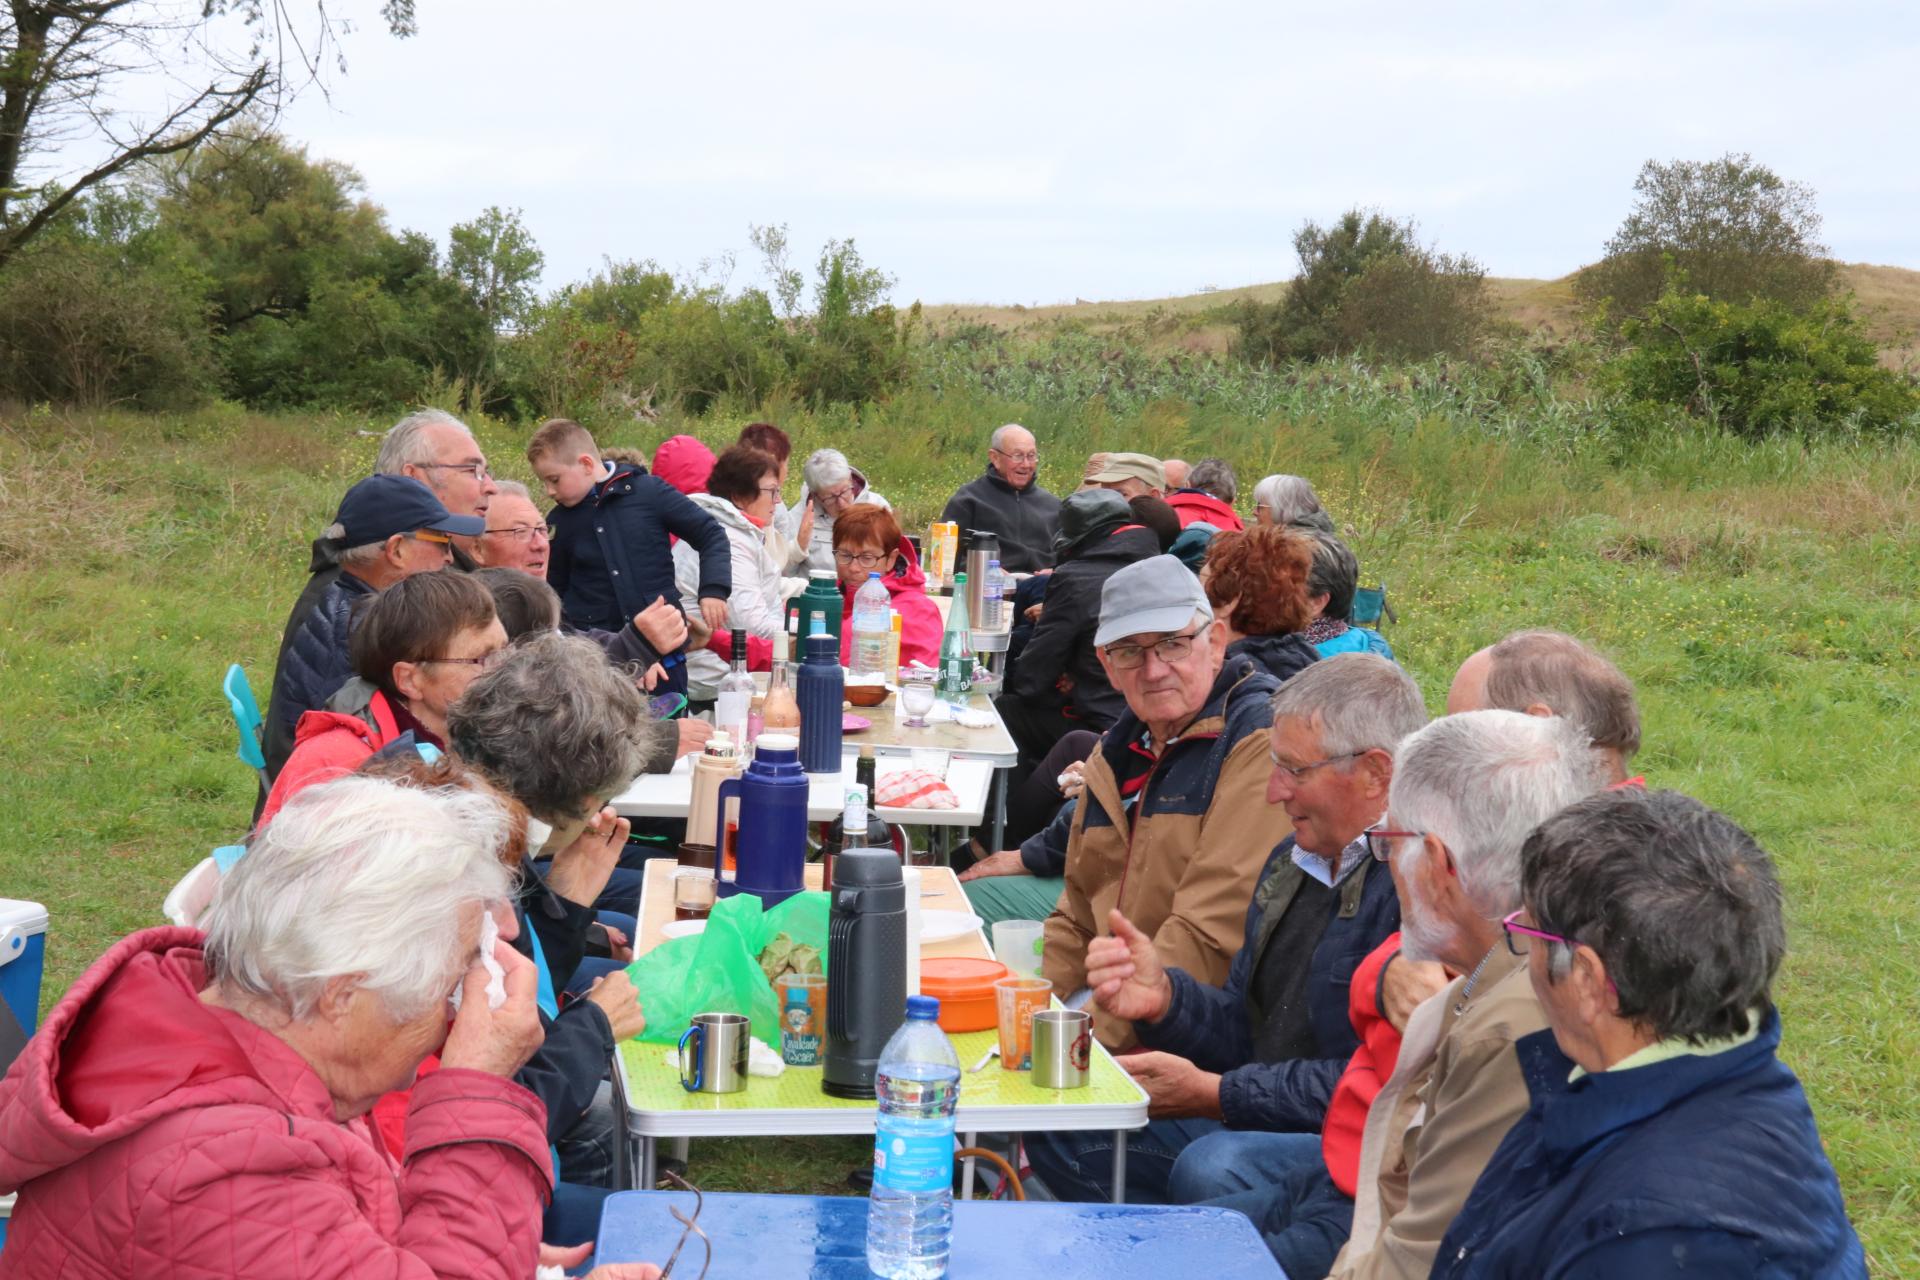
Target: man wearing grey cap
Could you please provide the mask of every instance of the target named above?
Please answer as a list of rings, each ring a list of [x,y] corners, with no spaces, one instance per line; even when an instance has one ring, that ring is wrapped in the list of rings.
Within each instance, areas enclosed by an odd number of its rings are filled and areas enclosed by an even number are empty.
[[[1121,569],[1106,580],[1095,641],[1100,661],[1128,708],[1102,738],[1085,768],[1085,792],[1040,838],[1058,847],[1065,870],[1065,889],[1045,929],[1044,973],[1063,1000],[1086,988],[1086,949],[1119,912],[1152,940],[1158,954],[1209,984],[1223,983],[1242,939],[1245,912],[1266,855],[1285,821],[1267,800],[1269,700],[1279,684],[1246,658],[1224,659],[1225,641],[1198,581],[1177,559],[1159,554]],[[1109,1049],[1130,1049],[1136,1042],[1131,1022],[1096,1011],[1095,1032]]]

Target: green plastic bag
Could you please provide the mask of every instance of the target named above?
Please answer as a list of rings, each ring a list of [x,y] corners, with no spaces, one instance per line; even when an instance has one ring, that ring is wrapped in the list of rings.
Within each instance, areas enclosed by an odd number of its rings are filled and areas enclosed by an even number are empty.
[[[627,972],[639,994],[647,1023],[640,1040],[676,1044],[696,1013],[736,1012],[749,1016],[754,1037],[774,1048],[780,1043],[776,994],[758,962],[759,955],[778,933],[818,949],[824,972],[828,937],[829,894],[804,891],[765,911],[758,896],[744,893],[717,901],[699,935],[665,941],[630,964]]]

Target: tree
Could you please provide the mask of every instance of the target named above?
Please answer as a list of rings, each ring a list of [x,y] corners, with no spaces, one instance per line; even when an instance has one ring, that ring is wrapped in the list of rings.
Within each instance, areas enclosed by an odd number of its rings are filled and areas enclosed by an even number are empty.
[[[1418,359],[1441,353],[1464,354],[1478,341],[1491,316],[1482,267],[1470,258],[1441,254],[1420,244],[1415,225],[1353,208],[1326,229],[1307,221],[1293,238],[1300,269],[1283,298],[1274,303],[1242,302],[1231,314],[1240,334],[1234,348],[1242,358],[1261,363],[1332,357],[1363,349],[1391,358]]]
[[[456,225],[450,232],[448,263],[452,275],[462,283],[490,326],[496,329],[519,324],[536,300],[534,288],[544,264],[544,255],[522,222],[519,209],[504,211],[493,205],[473,221]]]
[[[1746,154],[1729,154],[1711,161],[1646,162],[1635,183],[1636,205],[1606,246],[1603,260],[1579,273],[1575,287],[1582,300],[1605,309],[1614,320],[1644,311],[1663,295],[1670,271],[1683,273],[1688,290],[1710,298],[1740,303],[1769,299],[1800,309],[1832,294],[1837,284],[1837,268],[1819,238],[1821,222],[1811,186],[1784,179]]]
[[[329,12],[326,0],[314,0],[313,22],[299,22],[292,10],[298,0],[208,0],[172,7],[130,0],[7,0],[0,12],[0,269],[58,218],[73,202],[144,162],[189,151],[255,108],[274,111],[302,88],[320,82],[326,61],[339,59],[339,37],[346,23]],[[171,75],[191,64],[193,79],[173,78],[187,87],[154,114],[126,118],[105,107],[125,81]],[[77,175],[30,183],[33,173],[50,165],[52,153],[70,145],[95,158]],[[379,11],[391,34],[402,37],[415,33],[414,0],[385,0]],[[245,32],[246,50],[228,47],[231,18],[238,17]]]

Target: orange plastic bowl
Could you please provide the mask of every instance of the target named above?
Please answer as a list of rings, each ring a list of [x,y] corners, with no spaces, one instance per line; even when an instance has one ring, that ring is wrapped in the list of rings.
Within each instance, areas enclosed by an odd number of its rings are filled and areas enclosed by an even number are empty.
[[[1011,975],[1006,966],[994,960],[966,958],[925,959],[921,965],[921,994],[938,998],[940,1002],[938,1025],[949,1034],[993,1029],[997,1026],[998,1014],[994,983]]]

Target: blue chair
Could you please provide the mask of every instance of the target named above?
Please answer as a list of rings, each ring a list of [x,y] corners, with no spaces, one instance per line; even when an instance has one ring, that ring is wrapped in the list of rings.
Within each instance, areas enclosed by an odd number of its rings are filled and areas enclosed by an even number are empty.
[[[244,762],[252,766],[258,775],[263,788],[269,785],[262,748],[264,732],[264,721],[242,666],[234,664],[229,667],[222,686],[238,730],[239,742],[236,754]]]

